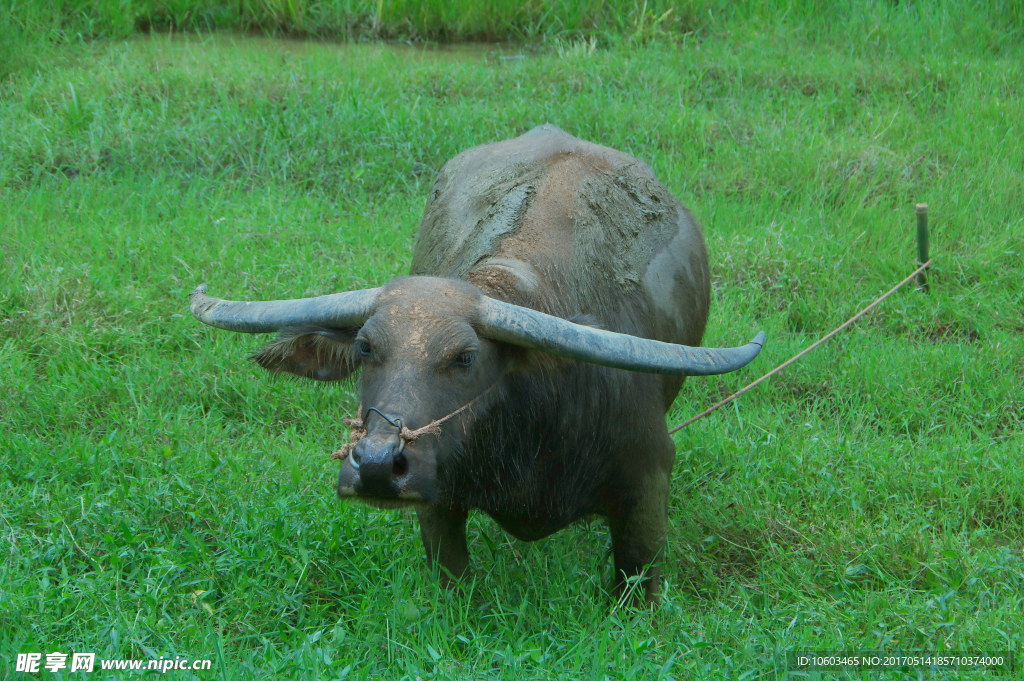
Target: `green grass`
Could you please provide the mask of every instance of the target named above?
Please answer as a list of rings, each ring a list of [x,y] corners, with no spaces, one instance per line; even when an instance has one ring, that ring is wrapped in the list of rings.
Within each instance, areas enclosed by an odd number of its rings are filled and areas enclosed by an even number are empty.
[[[12,677],[17,652],[86,651],[105,658],[212,657],[215,669],[194,678],[784,678],[786,653],[799,649],[1021,651],[1024,601],[1024,210],[1023,53],[1010,28],[962,21],[954,37],[899,30],[903,18],[884,19],[841,49],[827,34],[740,17],[730,30],[696,41],[593,49],[594,43],[567,42],[519,60],[515,47],[411,48],[196,36],[12,47],[21,60],[0,84],[0,673]],[[707,344],[733,344],[764,328],[770,343],[756,365],[738,374],[688,382],[669,420],[677,423],[785,359],[839,323],[914,268],[913,203],[929,202],[933,229],[932,296],[906,289],[845,334],[730,408],[679,433],[663,606],[655,615],[620,610],[604,592],[612,569],[602,524],[578,525],[534,545],[513,541],[479,513],[470,520],[475,577],[462,591],[443,591],[426,568],[413,516],[338,503],[332,488],[338,465],[327,457],[345,436],[340,420],[357,406],[353,388],[269,379],[244,361],[261,339],[208,329],[187,315],[187,293],[204,280],[214,295],[242,298],[300,297],[378,284],[405,272],[429,186],[440,164],[466,147],[517,135],[543,121],[643,158],[704,224],[716,284]],[[953,26],[972,6],[947,4],[934,25]],[[956,678],[1002,678],[975,671]]]

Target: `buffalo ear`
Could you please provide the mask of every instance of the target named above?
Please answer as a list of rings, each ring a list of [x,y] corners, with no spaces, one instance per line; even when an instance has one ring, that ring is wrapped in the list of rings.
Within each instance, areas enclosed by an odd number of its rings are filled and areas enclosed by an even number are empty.
[[[353,342],[358,329],[335,329],[315,327],[297,327],[283,330],[278,339],[270,343],[250,358],[258,364],[272,373],[286,373],[321,381],[340,381],[348,377],[359,366],[353,351]]]

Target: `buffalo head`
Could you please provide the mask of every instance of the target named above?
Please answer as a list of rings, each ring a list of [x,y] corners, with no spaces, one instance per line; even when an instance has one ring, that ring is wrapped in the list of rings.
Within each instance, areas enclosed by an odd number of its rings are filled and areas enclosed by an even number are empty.
[[[475,416],[487,413],[489,404],[501,398],[501,390],[493,390],[510,372],[529,371],[538,353],[615,368],[674,375],[711,375],[734,371],[752,360],[762,348],[763,333],[743,347],[722,349],[694,348],[610,332],[486,297],[470,282],[434,277],[414,276],[397,278],[384,287],[307,299],[261,302],[241,302],[210,299],[201,285],[191,296],[191,310],[198,319],[214,327],[243,332],[283,331],[282,336],[253,356],[266,369],[324,381],[342,380],[360,367],[361,418],[366,432],[342,465],[337,490],[340,497],[357,497],[374,505],[391,507],[415,503],[454,503],[445,487],[446,467],[456,465],[451,455],[472,429]],[[438,433],[408,442],[400,436],[403,428],[418,429],[471,403],[470,407],[445,424]]]

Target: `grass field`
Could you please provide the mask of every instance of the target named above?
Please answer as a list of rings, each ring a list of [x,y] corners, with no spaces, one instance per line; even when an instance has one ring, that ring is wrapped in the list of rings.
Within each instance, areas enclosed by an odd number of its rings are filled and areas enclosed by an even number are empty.
[[[836,27],[742,16],[705,33],[611,44],[552,36],[540,48],[339,44],[233,36],[136,36],[123,39],[9,42],[0,102],[0,678],[13,678],[17,653],[81,651],[107,658],[211,658],[212,672],[168,672],[182,679],[787,678],[787,655],[796,650],[1022,651],[1024,617],[1024,60],[1013,2],[974,18],[979,6],[946,2],[931,14],[871,5],[844,38]],[[605,591],[612,569],[602,523],[578,525],[532,545],[511,540],[483,515],[470,516],[470,546],[477,570],[462,592],[441,589],[426,567],[413,515],[338,503],[333,490],[338,465],[327,457],[346,436],[339,421],[357,407],[353,387],[270,379],[245,360],[262,339],[210,330],[187,315],[187,294],[205,280],[212,294],[244,299],[300,297],[380,284],[407,271],[416,229],[435,171],[460,149],[517,135],[543,122],[643,158],[703,223],[713,266],[715,302],[705,343],[731,346],[764,328],[770,343],[755,364],[737,374],[688,382],[669,420],[676,424],[808,345],[914,269],[914,202],[930,204],[932,228],[931,296],[907,288],[843,336],[729,408],[679,433],[663,604],[655,614],[619,609]],[[1014,675],[898,671],[852,674],[848,678],[1021,678],[1022,658]]]

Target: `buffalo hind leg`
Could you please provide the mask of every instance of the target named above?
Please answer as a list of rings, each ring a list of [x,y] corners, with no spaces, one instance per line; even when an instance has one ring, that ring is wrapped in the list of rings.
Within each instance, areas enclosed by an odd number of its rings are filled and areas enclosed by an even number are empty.
[[[427,505],[417,507],[417,513],[428,562],[431,568],[438,562],[440,566],[440,578],[443,585],[447,586],[452,578],[459,579],[468,572],[469,557],[466,539],[466,523],[469,513],[463,509],[453,509]]]
[[[645,480],[639,498],[620,514],[614,514],[608,517],[615,564],[614,592],[616,599],[621,598],[625,589],[636,589],[631,600],[638,603],[644,602],[656,605],[659,601],[660,562],[663,558],[666,543],[669,487],[667,476],[653,474]],[[643,574],[644,578],[640,585],[632,586],[629,580]]]

